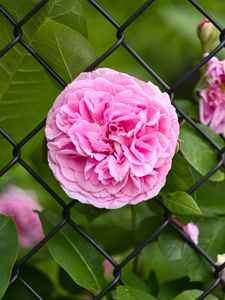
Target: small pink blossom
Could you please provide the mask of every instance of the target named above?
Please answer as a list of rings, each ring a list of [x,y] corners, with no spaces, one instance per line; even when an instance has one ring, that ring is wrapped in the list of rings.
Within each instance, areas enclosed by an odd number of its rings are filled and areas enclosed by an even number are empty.
[[[185,234],[191,239],[194,244],[198,245],[199,230],[197,225],[191,222],[189,222],[189,223],[185,225],[183,224],[179,221],[173,216],[173,221],[180,227],[181,227]]]
[[[43,233],[42,228],[38,214],[34,210],[41,211],[41,206],[39,205],[35,196],[32,192],[23,190],[17,187],[13,186],[9,186],[0,196],[0,214],[7,216],[12,216],[17,228],[19,241],[19,245],[24,248],[29,248],[34,244],[40,241],[43,237]]]
[[[45,131],[48,143],[48,159],[49,165],[64,190],[71,198],[75,198],[84,203],[88,203],[100,208],[116,209],[128,204],[135,204],[156,196],[165,183],[166,176],[171,167],[172,158],[175,152],[179,131],[179,124],[175,110],[170,101],[168,94],[162,92],[151,82],[146,83],[127,74],[108,69],[99,69],[93,72],[83,73],[64,89],[57,98],[47,117],[46,127]]]
[[[103,261],[104,275],[106,277],[110,277],[108,276],[112,275],[114,268],[113,266],[108,259],[106,259]]]
[[[188,224],[183,226],[183,230],[189,237],[193,242],[193,243],[197,245],[198,244],[199,230],[197,225],[191,222],[189,223]]]
[[[206,85],[204,89],[200,93],[200,119],[203,124],[207,125],[218,134],[223,133],[225,129],[225,60],[219,61],[215,56],[209,61],[207,70],[205,74],[206,80]]]

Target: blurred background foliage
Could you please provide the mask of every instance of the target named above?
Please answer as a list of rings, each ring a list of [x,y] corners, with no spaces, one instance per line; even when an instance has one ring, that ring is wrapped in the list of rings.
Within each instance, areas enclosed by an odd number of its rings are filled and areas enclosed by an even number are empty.
[[[174,83],[178,78],[198,62],[202,56],[201,46],[196,33],[198,24],[205,19],[187,0],[159,0],[154,2],[125,30],[126,40],[147,63],[170,85]],[[104,18],[100,13],[96,13],[95,9],[85,1],[85,8],[87,20],[89,41],[94,45],[97,55],[101,55],[116,39],[116,29],[108,22]],[[101,66],[115,68],[145,80],[153,80],[149,75],[127,52],[122,46],[117,51],[101,64]],[[111,15],[119,24],[123,24],[145,1],[138,0],[108,1],[100,0],[99,2]],[[201,0],[199,2],[213,17],[224,25],[224,16],[225,9],[223,1]],[[195,78],[192,78],[191,83],[187,82],[179,90],[176,95],[185,98],[190,97],[192,92],[190,85],[195,83],[197,77],[197,73]]]

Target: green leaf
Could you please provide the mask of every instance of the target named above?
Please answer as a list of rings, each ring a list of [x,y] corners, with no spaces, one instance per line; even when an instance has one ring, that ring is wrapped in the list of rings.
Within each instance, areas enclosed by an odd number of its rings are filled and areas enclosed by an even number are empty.
[[[109,211],[99,216],[93,220],[88,228],[88,231],[93,238],[99,241],[99,243],[103,244],[104,248],[107,252],[111,254],[115,254],[119,252],[124,251],[128,249],[134,245],[134,233],[132,229],[132,223],[130,211],[129,207],[124,207],[117,210]],[[124,222],[120,222],[121,219]],[[119,243],[116,241],[120,241]],[[113,237],[114,238],[108,238]]]
[[[156,275],[154,271],[151,271],[149,274],[147,281],[148,287],[150,291],[150,294],[154,296],[156,296],[159,290],[159,283]]]
[[[225,185],[225,181],[221,182],[213,182],[207,181],[201,186],[197,189],[197,195],[198,203],[204,215],[210,216],[221,215],[225,215],[225,204],[224,197]]]
[[[186,273],[189,277],[191,281],[207,282],[212,274],[210,267],[208,263],[200,254],[193,249],[187,244],[184,245],[183,256],[183,261],[185,265],[186,269]]]
[[[180,215],[200,215],[202,214],[197,204],[193,198],[188,194],[184,192],[180,191],[176,192],[174,192],[168,195],[163,197],[163,201],[165,205],[172,213]]]
[[[160,248],[164,256],[169,260],[175,260],[182,259],[183,255],[184,244],[185,244],[184,240],[179,237],[175,232],[170,229],[166,229],[168,230],[165,230],[160,234],[158,239]]]
[[[62,24],[56,22],[48,18],[41,26],[37,33],[37,40],[34,47],[39,54],[66,82],[70,82],[82,71],[95,60],[95,55],[94,50],[90,44],[81,34]]]
[[[66,291],[72,294],[78,294],[83,292],[83,288],[76,284],[68,274],[61,268],[60,267],[58,275],[59,277],[59,281],[62,288]]]
[[[191,126],[185,125],[181,127],[180,138],[183,142],[181,144],[180,148],[182,153],[188,162],[202,175],[206,175],[210,170],[216,166],[218,162],[217,159],[217,153],[209,143],[203,137],[198,134],[196,130],[191,128]],[[214,175],[210,177],[210,180],[215,181],[220,181],[224,180],[224,174],[222,171],[218,170]],[[204,130],[207,131],[207,135],[210,131],[210,136],[214,138],[216,142],[218,139],[217,135],[213,133],[208,129],[207,130],[204,126]]]
[[[189,277],[191,281],[197,281],[204,282],[208,280],[211,274],[210,267],[201,255],[193,249],[184,241],[180,239],[178,235],[177,236],[173,230],[167,229],[161,233],[158,240],[159,242],[160,249],[165,256],[169,260],[182,259],[186,270],[186,273]],[[223,253],[225,245],[225,241],[221,238],[225,229],[225,219],[221,218],[217,220],[216,218],[208,219],[202,219],[199,221],[197,223],[200,233],[200,244],[207,253],[215,258],[218,253]]]
[[[156,216],[152,216],[145,218],[140,224],[137,230],[137,232],[136,236],[137,242],[141,242],[140,243],[147,238],[151,234],[161,225],[162,221],[162,220],[160,217]]]
[[[221,137],[221,136],[217,134],[210,128],[209,127],[202,124],[198,124],[199,127],[208,135],[220,146],[223,147],[225,146],[225,142],[224,141]]]
[[[20,273],[21,277],[43,298],[41,299],[51,299],[53,294],[55,293],[55,287],[49,277],[45,274],[37,269],[33,266],[26,264],[21,268]],[[22,286],[19,282],[16,282],[8,288],[3,298],[3,300],[10,300],[14,299],[19,300],[34,300],[33,295],[31,295],[29,291]]]
[[[182,279],[167,282],[161,286],[158,294],[157,297],[158,300],[170,300],[181,293],[186,290],[195,289],[202,289],[204,288],[202,283],[196,282],[190,282],[188,277],[185,278],[180,278]]]
[[[186,191],[192,186],[194,182],[192,174],[190,167],[188,163],[180,153],[178,153],[173,157],[172,167],[168,175],[166,180],[166,184],[162,191],[167,193],[171,192],[180,191]]]
[[[17,231],[13,221],[11,218],[0,215],[0,299],[1,299],[7,288],[10,280],[12,269],[15,263],[17,257],[18,251]]]
[[[185,291],[180,294],[171,300],[196,300],[196,298],[203,294],[203,291],[197,290],[189,290]],[[205,298],[207,300],[217,300],[219,299],[212,295],[210,295]]]
[[[138,300],[142,299],[149,300],[156,300],[156,298],[145,292],[144,292],[141,290],[128,286],[119,286],[116,291],[114,299],[117,300]]]
[[[0,127],[4,128],[13,138],[19,141],[42,120],[44,119],[54,100],[62,88],[56,81],[52,79],[46,71],[20,44],[16,44],[11,50],[1,58],[0,63]],[[60,24],[56,27],[63,26],[61,39],[65,42],[63,46],[63,54],[68,53],[67,49],[71,49],[71,44],[74,45],[74,40],[71,40],[71,36],[75,37],[79,36],[79,42],[82,38],[83,44],[79,43],[80,47],[87,45],[88,50],[80,48],[78,52],[89,53],[90,47],[88,43],[78,32],[82,32],[81,27],[86,28],[83,11],[79,0],[67,0],[66,2],[61,0],[51,0],[23,26],[24,38],[33,48],[35,45],[38,33],[42,24],[44,24],[47,18],[54,19],[54,24],[63,23],[66,25]],[[19,4],[18,1],[0,0],[0,3],[13,14],[16,19],[20,20],[34,5],[37,1],[31,1],[21,0]],[[13,26],[5,19],[1,15],[0,48],[3,48],[13,37]],[[87,60],[82,61],[81,54],[79,62],[70,60],[70,64],[73,72],[73,76],[79,75],[81,65],[88,67]],[[1,147],[0,153],[2,165],[6,163],[13,157],[8,155],[12,150],[8,142],[6,146]],[[54,57],[61,68],[65,68],[65,65],[60,66],[62,62],[60,53]],[[29,153],[32,149],[32,142],[29,142],[29,148]],[[0,135],[0,143],[2,143],[2,138]],[[44,40],[39,42],[44,44]],[[70,32],[74,32],[73,36]],[[75,25],[80,24],[78,27]]]
[[[12,137],[18,141],[21,139],[43,119],[51,106],[53,101],[60,90],[60,86],[51,80],[40,64],[29,54],[25,50],[23,47],[18,44],[0,59],[0,126],[8,132]],[[3,20],[3,25],[0,34],[0,48],[6,43],[12,29],[7,21]],[[0,152],[1,160],[2,164],[8,162],[11,157],[9,154],[12,150],[8,143],[5,147],[1,147]],[[3,139],[0,135],[0,142],[1,144]]]
[[[25,37],[25,39],[30,40],[33,36],[42,22],[44,22],[47,17],[49,17],[57,22],[65,25],[79,32],[86,37],[87,35],[87,27],[85,19],[83,6],[81,0],[49,0],[38,12],[34,14],[27,24],[23,26],[23,30]],[[36,5],[38,1],[34,0],[20,0],[19,2],[16,0],[0,0],[0,4],[13,15],[14,18],[18,21],[22,19],[25,15],[27,13]]]
[[[198,107],[196,103],[190,100],[184,99],[175,99],[174,101],[177,106],[184,112],[189,115],[192,119],[197,120],[199,119],[198,115]]]
[[[199,229],[200,233],[200,244],[206,252],[216,260],[218,254],[224,253],[225,247],[225,239],[223,238],[225,230],[225,218],[223,217],[218,217],[214,218],[208,218],[200,219],[197,224],[198,224]]]
[[[54,259],[71,277],[77,284],[87,289],[96,294],[101,291],[101,282],[103,271],[102,262],[103,258],[101,256],[85,239],[80,236],[77,232],[67,225],[65,225],[48,243],[48,247],[50,252]],[[43,227],[45,234],[46,234],[55,226],[60,222],[60,218],[56,215],[52,213],[47,211],[43,211],[40,215]]]
[[[146,283],[139,277],[133,273],[132,273],[129,271],[124,271],[126,272],[122,273],[123,283],[128,286],[141,290],[147,293],[149,292],[149,289]]]
[[[187,276],[187,273],[185,269],[185,266],[182,260],[169,261],[166,257],[162,254],[157,241],[151,243],[143,249],[139,256],[139,265],[138,267],[139,273],[145,280],[149,280],[149,275],[153,270],[155,274],[160,285],[165,282],[173,280]],[[154,290],[152,293],[153,294]]]
[[[16,281],[13,285],[10,285],[3,297],[2,300],[10,300],[14,299],[19,300],[32,300],[34,299],[30,292],[22,286],[20,282]],[[49,299],[48,297],[47,299]]]

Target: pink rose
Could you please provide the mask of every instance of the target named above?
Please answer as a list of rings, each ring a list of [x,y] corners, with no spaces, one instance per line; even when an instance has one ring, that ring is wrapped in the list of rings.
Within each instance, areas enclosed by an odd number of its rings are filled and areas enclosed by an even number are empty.
[[[135,204],[153,197],[158,194],[165,183],[166,176],[171,167],[172,158],[175,152],[179,131],[179,126],[176,113],[167,94],[162,92],[150,82],[146,83],[128,75],[109,69],[99,69],[95,71],[81,74],[70,84],[64,90],[57,98],[48,115],[45,132],[48,142],[48,157],[49,165],[64,190],[71,198],[75,198],[84,203],[88,203],[101,208],[118,208],[128,204]]]
[[[215,57],[209,61],[208,66],[207,72],[205,73],[206,79],[206,86],[200,93],[200,119],[203,124],[207,125],[218,134],[224,133],[225,127],[225,60],[220,61]]]
[[[43,233],[42,228],[38,214],[33,210],[41,210],[41,206],[38,203],[35,196],[32,192],[28,191],[25,192],[21,189],[14,186],[9,186],[0,196],[0,214],[7,216],[12,216],[17,228],[19,241],[19,245],[24,248],[27,248],[40,241],[43,237]]]

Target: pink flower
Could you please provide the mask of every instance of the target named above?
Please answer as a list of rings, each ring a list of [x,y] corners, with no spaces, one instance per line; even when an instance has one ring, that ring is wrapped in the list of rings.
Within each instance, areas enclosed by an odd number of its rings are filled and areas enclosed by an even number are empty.
[[[33,210],[41,210],[41,208],[37,201],[35,196],[32,192],[28,191],[25,192],[21,189],[14,186],[9,186],[0,196],[0,214],[7,216],[12,216],[17,228],[18,232],[19,243],[21,247],[26,248],[30,247],[34,244],[40,241],[43,237],[43,233],[42,228],[38,214]]]
[[[189,223],[188,224],[183,226],[183,230],[189,237],[193,242],[193,243],[197,245],[198,244],[199,230],[197,225],[191,222]]]
[[[114,268],[113,266],[108,259],[106,259],[103,261],[104,275],[106,277],[110,277],[108,276],[112,275]]]
[[[220,61],[215,57],[209,61],[208,66],[207,72],[205,73],[206,79],[206,86],[200,93],[200,119],[202,123],[211,127],[217,134],[224,133],[225,127],[225,60]]]
[[[167,94],[162,92],[150,82],[146,83],[128,75],[109,69],[99,69],[93,72],[83,73],[70,84],[65,89],[57,98],[48,115],[45,132],[48,142],[48,157],[49,165],[64,190],[71,198],[75,198],[84,203],[88,203],[101,208],[118,208],[128,204],[134,204],[153,197],[158,194],[165,183],[166,176],[171,167],[171,161],[175,151],[179,132],[179,126],[176,113]]]
[[[185,234],[191,239],[194,244],[198,245],[199,230],[197,225],[191,222],[185,225],[183,224],[179,221],[173,216],[172,217],[173,221],[180,227],[181,227]]]

